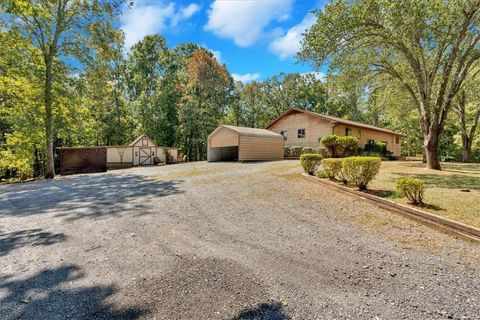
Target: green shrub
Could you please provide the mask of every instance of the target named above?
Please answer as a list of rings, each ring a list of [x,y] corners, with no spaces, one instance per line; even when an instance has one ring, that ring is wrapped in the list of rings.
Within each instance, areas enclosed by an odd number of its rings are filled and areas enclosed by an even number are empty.
[[[322,156],[317,154],[302,154],[300,158],[300,162],[303,168],[308,174],[313,175],[317,170],[321,162],[322,158]]]
[[[338,137],[337,138],[337,145],[338,151],[336,151],[336,153],[341,155],[341,157],[345,157],[345,156],[354,154],[357,148],[358,144],[358,138],[351,136],[340,136]]]
[[[382,158],[387,158],[393,153],[387,150],[387,144],[384,142],[379,141],[373,142],[371,141],[364,145],[364,154],[371,156],[381,155]]]
[[[334,180],[342,169],[342,160],[344,159],[330,158],[326,158],[328,159],[323,159],[321,162],[323,170],[330,180]]]
[[[342,168],[347,179],[353,183],[361,190],[366,190],[368,184],[374,177],[378,172],[380,168],[381,164],[381,159],[377,157],[360,157],[349,157],[344,159]]]
[[[300,146],[291,146],[290,149],[290,156],[293,157],[300,157],[301,153],[302,155],[302,149],[304,149]]]
[[[421,179],[407,178],[401,178],[396,181],[396,186],[399,191],[403,192],[410,202],[415,205],[423,205],[424,187],[424,183]]]
[[[320,154],[324,157],[328,156],[327,155],[327,150],[323,147],[316,147],[318,148],[313,148],[313,152],[311,153]]]
[[[290,157],[290,147],[286,146],[284,148],[284,157]]]
[[[315,153],[313,149],[314,148],[308,147],[303,147],[301,153],[304,154],[313,154]]]
[[[336,149],[338,145],[338,138],[336,135],[332,134],[328,135],[327,135],[321,138],[320,141],[325,147],[328,151],[331,157],[336,157]]]
[[[323,170],[319,170],[318,172],[317,170],[316,176],[319,178],[329,178],[329,177],[325,171]]]

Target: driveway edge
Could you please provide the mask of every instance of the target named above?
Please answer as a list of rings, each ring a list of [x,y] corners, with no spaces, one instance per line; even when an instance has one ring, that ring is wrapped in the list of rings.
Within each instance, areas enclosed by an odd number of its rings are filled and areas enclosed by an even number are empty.
[[[467,239],[480,243],[480,229],[446,218],[415,208],[410,207],[406,205],[363,192],[355,190],[345,186],[329,181],[321,179],[317,177],[302,173],[303,176],[308,179],[319,183],[334,189],[342,191],[346,193],[352,194],[375,203],[381,207],[388,210],[397,212],[414,219],[435,227],[440,227],[443,231],[447,231],[449,233],[453,233]]]

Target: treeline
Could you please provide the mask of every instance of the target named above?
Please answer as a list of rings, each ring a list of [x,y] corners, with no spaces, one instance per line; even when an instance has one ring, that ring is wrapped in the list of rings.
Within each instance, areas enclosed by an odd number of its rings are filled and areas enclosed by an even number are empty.
[[[193,43],[185,43],[170,49],[162,35],[149,35],[130,48],[124,48],[124,34],[113,25],[120,14],[122,1],[94,1],[66,0],[38,2],[20,0],[2,2],[0,25],[0,148],[0,177],[52,176],[54,172],[55,148],[64,146],[119,145],[128,143],[141,133],[147,133],[160,145],[175,146],[192,160],[206,159],[207,137],[220,123],[252,127],[263,127],[290,107],[296,107],[384,127],[404,133],[403,152],[409,155],[422,154],[425,148],[426,130],[424,116],[412,95],[396,80],[372,68],[367,58],[356,52],[340,55],[332,49],[330,71],[326,76],[315,73],[299,74],[280,74],[259,82],[255,81],[246,84],[234,81],[225,65],[220,65],[211,52]],[[479,141],[476,129],[480,112],[476,77],[469,77],[467,82],[452,99],[451,111],[443,120],[438,149],[438,159],[450,160],[479,161]],[[308,61],[323,61],[323,52],[318,52],[315,43],[322,43],[339,34],[314,26],[306,38],[301,59]],[[341,13],[338,8],[329,6],[325,13],[318,13],[319,21]],[[407,68],[402,60],[396,64],[400,71]],[[431,88],[438,89],[436,81]]]

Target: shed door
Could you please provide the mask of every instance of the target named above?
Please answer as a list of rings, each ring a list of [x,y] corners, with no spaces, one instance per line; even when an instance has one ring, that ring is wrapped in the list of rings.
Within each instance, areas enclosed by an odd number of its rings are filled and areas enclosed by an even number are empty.
[[[140,149],[139,147],[139,165],[148,165],[152,164],[151,157],[151,148],[145,148],[141,147]]]

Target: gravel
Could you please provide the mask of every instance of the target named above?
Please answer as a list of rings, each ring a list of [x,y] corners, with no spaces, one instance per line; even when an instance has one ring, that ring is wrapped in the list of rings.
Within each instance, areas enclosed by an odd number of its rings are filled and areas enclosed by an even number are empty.
[[[256,163],[192,163],[161,167],[140,167],[97,174],[62,177],[54,180],[0,186],[0,319],[368,319],[480,319],[480,246],[438,231],[377,207],[363,200],[328,189],[302,177],[296,161]]]

